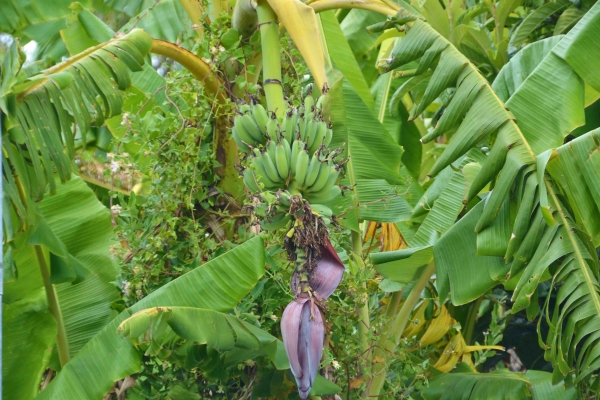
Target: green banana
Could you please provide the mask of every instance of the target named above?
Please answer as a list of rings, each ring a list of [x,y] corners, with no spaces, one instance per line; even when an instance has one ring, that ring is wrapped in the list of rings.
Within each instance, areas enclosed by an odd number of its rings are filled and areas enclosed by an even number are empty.
[[[326,163],[320,163],[319,169],[317,177],[312,185],[306,188],[305,191],[309,193],[312,192],[316,192],[323,188],[327,181],[329,176],[329,165]]]
[[[245,153],[249,153],[250,149],[247,145],[243,143],[244,141],[240,136],[235,125],[232,128],[232,136],[238,147],[240,151],[241,151]],[[249,143],[251,142],[247,142],[245,143]]]
[[[266,218],[261,221],[261,228],[267,231],[274,231],[285,227],[291,220],[291,215],[282,212],[277,214],[272,218]]]
[[[258,156],[253,159],[252,164],[255,174],[257,180],[264,185],[265,189],[273,189],[277,188],[277,183],[270,179],[267,173],[263,162],[262,157]]]
[[[294,122],[294,114],[293,110],[289,110],[284,117],[281,127],[283,137],[290,143],[295,139],[294,136],[295,129]]]
[[[325,95],[321,95],[317,100],[317,101],[315,106],[317,111],[320,112],[322,111],[324,102],[326,98],[326,96]]]
[[[311,159],[306,176],[303,187],[305,188],[309,188],[315,181],[318,175],[321,166],[321,162],[319,161],[318,157],[314,156]]]
[[[315,102],[314,98],[310,92],[304,99],[304,107],[305,113],[308,113],[312,111],[315,104]]]
[[[292,135],[291,133],[292,141],[290,143],[297,138],[299,129],[299,117],[298,110],[294,110],[293,112],[292,121]]]
[[[266,125],[266,134],[269,139],[273,141],[278,141],[279,139],[279,132],[278,123],[277,119],[269,119]]]
[[[323,204],[331,202],[341,194],[341,190],[339,186],[335,185],[329,189],[329,191],[324,194],[319,194],[315,193],[306,196],[306,200],[307,200],[312,204]]]
[[[319,122],[317,128],[314,141],[311,144],[309,148],[309,153],[313,154],[324,144],[327,128],[327,126],[325,122]]]
[[[267,124],[269,120],[268,114],[264,107],[260,104],[257,104],[252,107],[252,115],[255,121],[261,130],[261,131],[265,131]]]
[[[239,107],[240,112],[241,114],[245,114],[251,111],[251,106],[248,104],[241,104]]]
[[[297,157],[296,166],[295,177],[297,184],[299,188],[303,186],[306,177],[306,173],[308,168],[310,156],[306,150],[301,150]]]
[[[321,181],[322,182],[316,182],[306,191],[310,194],[316,194],[321,195],[327,192],[331,187],[335,185],[339,176],[339,172],[335,168],[333,165],[327,165],[326,168],[327,168],[324,172],[326,177],[325,182]],[[321,179],[321,171],[319,177]],[[316,180],[319,181],[319,179]]]
[[[301,150],[303,150],[304,146],[304,142],[297,140],[293,142],[291,152],[291,157],[290,164],[292,176],[296,176],[296,165],[298,156]]]
[[[236,115],[234,118],[234,122],[233,127],[235,128],[235,132],[241,140],[251,145],[256,145],[257,141],[254,136],[249,133],[246,128],[243,121],[245,115]]]
[[[290,166],[291,160],[291,146],[287,139],[283,138],[282,139],[280,142],[282,145],[285,151],[288,164],[289,165],[291,170],[291,164]]]
[[[270,192],[266,191],[260,193],[260,197],[263,202],[268,205],[273,204],[275,203],[277,199],[276,199],[275,195]]]
[[[289,169],[288,158],[286,150],[283,144],[279,143],[276,147],[276,163],[277,171],[280,177],[285,181],[287,181],[289,174]]]
[[[241,116],[241,123],[245,129],[248,134],[253,137],[254,141],[263,144],[265,143],[265,138],[261,130],[254,120],[251,114],[245,114]],[[235,120],[234,123],[235,125]]]
[[[294,139],[297,140],[306,141],[307,129],[308,122],[309,120],[304,116],[305,117],[300,116],[298,120],[298,136]]]
[[[318,126],[319,122],[315,120],[310,120],[307,125],[307,129],[306,138],[307,149],[309,149],[309,154],[313,154],[314,153],[311,149],[316,138],[316,135],[318,131]]]
[[[278,196],[280,205],[284,207],[290,207],[291,203],[290,198],[291,196],[289,192],[285,191],[280,191],[279,193],[278,191]]]
[[[325,135],[325,139],[324,144],[326,147],[330,145],[333,136],[333,132],[331,128],[327,127]]]
[[[278,142],[274,141],[271,140],[267,142],[266,147],[266,151],[270,153],[271,158],[274,159],[276,156],[276,143]]]
[[[241,120],[242,116],[237,116],[234,120],[234,125],[232,129],[232,133],[237,135],[240,140],[252,146],[256,146],[257,142],[254,138],[246,129],[244,125]]]
[[[255,206],[254,207],[254,213],[258,216],[262,217],[266,217],[267,209],[267,205],[263,203],[260,203]]]
[[[243,175],[243,180],[245,185],[250,191],[252,193],[260,192],[260,189],[256,182],[253,171],[249,169],[245,169]]]
[[[270,156],[269,152],[267,151],[262,155],[262,159],[265,170],[267,174],[268,178],[276,184],[280,183],[281,179],[278,174],[277,169],[273,160]]]
[[[325,132],[324,129],[328,129],[324,122],[321,122],[314,120],[309,127],[310,136],[306,137],[306,142],[309,154],[314,154],[323,142],[323,137]]]
[[[311,203],[311,208],[313,213],[317,214],[322,217],[330,217],[333,215],[333,211],[330,208],[320,204],[316,204],[312,205]]]

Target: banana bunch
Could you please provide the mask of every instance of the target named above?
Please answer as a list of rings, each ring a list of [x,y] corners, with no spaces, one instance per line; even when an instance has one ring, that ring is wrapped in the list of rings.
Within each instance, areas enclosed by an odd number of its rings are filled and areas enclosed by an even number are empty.
[[[304,106],[297,109],[292,109],[287,112],[282,122],[281,127],[282,135],[291,143],[296,141],[300,141],[304,142],[309,153],[313,154],[322,146],[327,147],[331,142],[333,136],[333,132],[330,126],[324,121],[322,116],[317,108],[312,109],[318,112],[311,111],[307,113],[302,111],[306,108],[306,100]]]
[[[264,107],[260,104],[256,104],[252,106],[248,105],[242,105],[238,113],[234,118],[234,124],[232,130],[232,136],[238,147],[243,153],[249,153],[253,147],[257,147],[266,143],[267,139],[265,133],[267,130],[267,126],[272,119],[270,119]]]
[[[341,194],[341,189],[337,184],[342,164],[334,161],[341,151],[327,149],[333,137],[332,129],[324,120],[321,110],[324,96],[315,101],[309,90],[301,107],[289,108],[282,121],[278,121],[274,113],[269,114],[261,104],[240,106],[240,112],[235,118],[232,134],[240,150],[248,154],[246,161],[248,166],[243,172],[243,180],[246,187],[260,199],[254,208],[264,230],[273,230],[285,227],[292,218],[290,211],[290,197],[296,196],[316,205],[328,203]],[[329,212],[318,212],[325,218],[331,217],[331,210],[323,206]]]
[[[282,136],[291,144],[297,140],[304,141],[310,154],[314,154],[323,144],[326,148],[330,143],[333,135],[331,127],[324,121],[321,112],[324,96],[319,97],[317,103],[309,92],[300,108],[293,108],[288,111],[280,124],[274,114],[269,115],[261,104],[247,105],[240,106],[239,113],[235,116],[232,131],[232,135],[239,149],[245,153],[250,153],[253,148],[264,146],[268,140],[278,142]]]
[[[324,155],[322,151],[317,151],[311,156],[304,141],[296,140],[291,147],[287,139],[282,138],[278,143],[271,140],[267,143],[264,150],[254,147],[250,167],[244,171],[244,183],[252,193],[259,193],[265,190],[274,191],[286,189],[293,194],[300,194],[311,203],[325,203],[333,200],[342,192],[336,184],[339,174],[339,168],[332,159],[338,154],[336,150]]]

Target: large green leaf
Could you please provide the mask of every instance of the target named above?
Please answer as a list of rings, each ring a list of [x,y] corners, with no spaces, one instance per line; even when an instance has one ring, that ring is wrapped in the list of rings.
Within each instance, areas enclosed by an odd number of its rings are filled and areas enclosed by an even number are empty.
[[[503,370],[496,370],[492,372],[483,374],[470,372],[462,372],[463,366],[459,366],[461,372],[438,375],[431,380],[429,387],[422,391],[422,395],[425,400],[448,400],[456,398],[456,394],[460,393],[461,399],[476,400],[502,400],[506,399],[517,400],[525,399],[542,400],[574,400],[577,394],[574,388],[566,389],[562,384],[552,385],[552,373],[530,370],[525,374],[518,374]]]
[[[99,202],[90,188],[80,179],[76,177],[63,185],[59,185],[56,195],[44,198],[38,205],[39,216],[32,231],[18,234],[11,252],[18,272],[18,278],[4,283],[5,294],[3,300],[5,307],[18,307],[30,298],[46,298],[37,259],[32,245],[40,245],[45,249],[44,253],[51,270],[51,281],[68,283],[54,285],[66,330],[70,353],[73,357],[82,347],[112,319],[114,312],[110,305],[120,298],[118,289],[114,284],[118,271],[109,251],[110,246],[115,245],[115,237],[109,211]],[[41,305],[30,300],[32,309],[23,313],[31,313],[35,309],[40,321],[35,323],[41,335],[49,330],[53,332],[51,344],[47,346],[50,352],[56,339],[56,323],[53,318],[49,321],[44,314],[48,313],[46,301]],[[26,359],[41,357],[33,341],[36,337],[23,336],[13,343],[20,349],[4,355],[17,354]],[[36,362],[30,364],[26,362],[12,364],[11,373],[18,376],[27,376],[34,371],[38,375],[30,378],[35,382],[36,390],[43,371],[32,367]],[[8,379],[4,382],[6,390],[13,391],[12,385],[22,385],[21,381]],[[15,397],[22,399],[34,398],[30,395]],[[76,270],[86,271],[85,278]],[[10,322],[5,315],[4,324]]]
[[[140,370],[142,353],[129,342],[118,335],[117,329],[120,324],[136,312],[153,307],[193,307],[222,312],[230,310],[252,289],[264,272],[265,258],[262,238],[256,237],[186,274],[162,287],[120,314],[84,346],[77,355],[62,370],[52,382],[37,398],[42,399],[56,399],[73,400],[102,398],[116,381]]]
[[[400,174],[401,158],[403,151],[356,93],[348,81],[344,79],[334,85],[330,93],[329,112],[333,126],[334,134],[332,146],[340,146],[345,143],[345,156],[349,158],[346,168],[346,185],[353,185],[353,191],[346,196],[354,195],[350,202],[357,220],[365,219],[384,222],[392,222],[404,220],[410,215],[411,207],[401,195],[405,180]]]
[[[50,194],[56,193],[55,170],[63,183],[71,177],[70,159],[74,150],[74,131],[84,143],[91,124],[101,126],[105,119],[121,113],[122,97],[121,91],[130,86],[129,69],[133,71],[141,70],[144,63],[144,57],[150,49],[151,39],[144,31],[137,29],[128,34],[89,49],[13,87],[10,93],[5,90],[3,95],[16,95],[16,112],[1,111],[6,113],[3,134],[6,138],[3,142],[5,187],[23,228],[25,223],[33,223],[29,199],[41,200],[48,186]],[[2,68],[2,76],[9,72]]]
[[[48,364],[56,338],[57,329],[55,320],[48,309],[44,293],[38,292],[27,298],[8,304],[3,304],[2,369],[2,394],[4,399],[33,399],[39,390],[40,379]]]
[[[363,101],[369,108],[373,108],[373,99],[370,92],[361,70],[337,20],[334,11],[328,11],[320,14],[321,21],[329,55],[333,61],[334,65],[350,83]]]
[[[473,400],[502,400],[506,399],[519,400],[530,398],[531,394],[529,381],[524,376],[510,372],[506,370],[497,370],[489,373],[482,374],[470,372],[462,372],[441,374],[431,380],[429,386],[421,392],[422,396],[425,400],[450,400],[456,398],[456,394],[460,394],[461,398]]]
[[[580,383],[600,366],[600,360],[595,351],[600,335],[596,321],[592,316],[600,314],[600,291],[598,287],[598,262],[589,237],[597,238],[597,208],[594,198],[596,179],[590,177],[595,161],[596,133],[585,135],[582,142],[564,145],[559,165],[553,159],[557,153],[549,150],[562,144],[565,136],[583,122],[584,82],[595,87],[593,72],[600,63],[596,56],[596,44],[589,41],[597,33],[600,5],[596,4],[573,30],[553,46],[553,39],[539,46],[551,46],[551,51],[542,49],[543,58],[527,62],[526,57],[541,53],[531,50],[509,68],[516,72],[522,64],[538,66],[526,69],[527,77],[517,86],[504,91],[510,95],[505,104],[468,60],[440,35],[423,22],[417,21],[393,51],[389,68],[396,68],[418,59],[434,70],[426,88],[411,114],[418,115],[434,100],[451,87],[455,91],[436,127],[423,139],[427,142],[445,134],[449,143],[429,173],[435,176],[477,144],[491,146],[488,156],[464,172],[469,178],[467,201],[474,198],[491,182],[492,191],[487,194],[484,202],[476,207],[435,244],[434,252],[442,294],[451,290],[453,301],[459,304],[473,300],[500,281],[521,274],[514,295],[514,311],[527,307],[539,283],[553,275],[552,285],[562,284],[557,305],[551,313],[545,308],[551,329],[545,340],[547,344],[546,356],[564,376],[575,368],[577,376],[575,382]],[[590,160],[582,175],[576,165],[584,160]],[[578,148],[581,156],[568,156],[571,148]],[[545,167],[550,161],[555,170],[548,175]],[[504,83],[510,82],[511,73],[505,72]],[[436,65],[430,63],[440,55]],[[580,174],[578,182],[572,177]]]
[[[445,298],[447,294],[451,294],[452,303],[456,305],[464,304],[477,299],[480,295],[496,285],[497,281],[493,277],[506,275],[508,271],[501,257],[477,256],[477,242],[474,227],[481,214],[484,204],[480,203],[456,224],[434,245],[434,253],[438,283],[438,289],[441,298]]]
[[[156,354],[163,345],[172,341],[173,334],[184,340],[192,342],[195,346],[187,346],[188,352],[194,352],[197,345],[205,345],[220,352],[225,366],[232,366],[249,359],[255,359],[261,356],[267,356],[279,370],[285,370],[290,368],[286,353],[282,342],[267,332],[234,316],[207,309],[184,307],[157,307],[137,312],[120,324],[119,331],[122,335],[128,338],[137,346],[147,347],[146,354]],[[341,389],[336,385],[319,375],[311,391],[312,395],[332,395],[338,393]]]
[[[510,45],[517,47],[523,44],[529,35],[535,31],[547,18],[556,13],[564,9],[571,4],[570,1],[560,0],[549,2],[534,10],[517,26],[510,38]]]
[[[55,196],[49,196],[39,203],[39,208],[54,233],[65,245],[69,254],[77,260],[83,267],[92,272],[83,282],[73,285],[69,283],[57,285],[56,289],[67,332],[71,356],[75,355],[87,342],[110,321],[114,313],[109,305],[119,299],[119,289],[113,284],[119,271],[108,249],[116,243],[109,210],[97,200],[92,190],[80,178],[74,178],[60,187]]]

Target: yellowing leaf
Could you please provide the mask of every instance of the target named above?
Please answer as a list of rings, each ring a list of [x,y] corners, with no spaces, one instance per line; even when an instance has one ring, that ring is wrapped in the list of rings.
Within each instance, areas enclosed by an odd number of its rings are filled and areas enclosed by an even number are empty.
[[[412,319],[404,331],[401,337],[409,338],[419,333],[423,327],[426,321],[424,313],[428,305],[429,300],[425,300],[417,309],[414,313]]]
[[[445,306],[442,306],[440,315],[432,320],[427,330],[421,338],[420,341],[423,346],[424,346],[438,342],[448,331],[454,322],[450,314]]]
[[[355,389],[359,387],[364,383],[365,383],[365,380],[360,378],[355,378],[350,381],[350,385],[349,385],[351,389]]]
[[[326,71],[325,69],[323,45],[321,41],[320,28],[316,16],[315,11],[310,7],[297,0],[267,0],[280,21],[289,33],[305,61],[310,69],[319,90],[327,83]]]

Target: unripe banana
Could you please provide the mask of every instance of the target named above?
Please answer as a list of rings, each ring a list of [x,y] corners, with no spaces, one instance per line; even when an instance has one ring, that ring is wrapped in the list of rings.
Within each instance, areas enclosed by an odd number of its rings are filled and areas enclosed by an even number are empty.
[[[273,141],[278,141],[279,139],[279,131],[277,119],[269,119],[266,125],[266,134],[269,139]]]
[[[339,186],[335,185],[325,194],[323,195],[311,194],[306,196],[306,199],[312,204],[323,204],[328,203],[334,200],[341,194],[341,190]]]
[[[261,228],[267,231],[272,231],[280,229],[285,227],[291,220],[291,215],[280,212],[275,217],[263,219],[261,222]]]
[[[245,169],[243,175],[243,179],[245,186],[249,189],[251,193],[255,193],[260,192],[260,189],[256,182],[253,171],[250,169]]]
[[[298,136],[299,126],[299,117],[298,110],[294,110],[292,118],[292,132],[291,137],[292,135],[292,140],[296,140],[297,136]],[[292,141],[289,142],[292,143]]]
[[[251,114],[245,114],[240,117],[241,123],[244,127],[248,134],[253,137],[254,141],[259,143],[264,144],[265,138],[261,130],[254,120]]]
[[[257,104],[252,107],[252,115],[255,121],[261,130],[261,131],[265,131],[266,129],[267,124],[270,118],[269,118],[267,113],[264,107],[260,104]]]
[[[298,153],[296,164],[295,178],[297,183],[298,188],[303,187],[309,163],[310,157],[307,151],[303,150]]]
[[[339,176],[339,172],[335,168],[333,165],[329,165],[323,164],[322,167],[325,170],[319,172],[319,176],[317,180],[307,191],[308,194],[313,194],[319,196],[326,194],[332,186],[334,186]],[[325,178],[324,182],[322,179],[322,174]]]
[[[243,143],[245,140],[241,139],[241,138],[235,125],[232,128],[232,136],[237,145],[239,150],[245,153],[249,153],[250,149],[247,145]],[[253,143],[253,141],[249,142],[245,142],[248,143]]]
[[[308,130],[307,138],[306,143],[307,141],[307,147],[309,150],[309,154],[313,154],[318,148],[321,144],[322,140],[319,136],[321,130],[320,128],[323,123],[316,120],[314,120],[309,123]]]
[[[304,142],[296,140],[295,140],[292,145],[291,156],[290,167],[291,165],[291,172],[294,177],[296,174],[296,169],[297,159],[300,152],[304,147]]]
[[[241,114],[245,114],[251,111],[251,106],[248,104],[241,104],[239,107],[240,112]]]
[[[309,150],[310,153],[313,154],[324,144],[327,128],[327,126],[325,122],[318,122],[317,129],[314,140],[311,144]]]
[[[285,191],[280,191],[278,194],[279,202],[281,206],[286,207],[290,207],[291,203],[290,198],[291,197],[289,192]]]
[[[307,128],[309,120],[304,116],[305,117],[300,116],[298,120],[298,128],[299,132],[297,137],[294,139],[297,140],[306,141],[307,132]]]
[[[258,216],[262,217],[266,217],[267,209],[267,205],[263,203],[260,203],[255,206],[254,207],[254,213]]]
[[[316,192],[323,188],[323,187],[327,181],[329,174],[329,166],[325,163],[319,163],[319,170],[316,178],[313,184],[304,190],[309,193],[312,192]]]
[[[249,132],[246,127],[244,123],[244,115],[236,115],[234,118],[234,125],[235,131],[239,138],[243,141],[253,146],[257,144],[257,140],[255,139],[254,135]]]
[[[328,207],[320,204],[311,204],[311,210],[313,214],[317,214],[322,217],[330,217],[333,215],[333,211]]]
[[[276,202],[276,198],[275,195],[270,192],[266,191],[260,193],[260,197],[263,202],[268,205],[273,204]]]
[[[333,132],[331,128],[327,127],[325,135],[325,139],[324,144],[326,147],[330,145],[333,136]]]
[[[266,172],[269,179],[277,185],[277,184],[281,182],[281,178],[279,176],[274,160],[270,157],[269,152],[265,152],[262,157],[263,164]]]
[[[255,157],[252,162],[252,166],[254,170],[256,180],[264,185],[265,189],[269,190],[278,189],[278,183],[269,178],[269,175],[266,170],[263,159],[262,154],[261,156]]]
[[[318,158],[319,157],[313,156],[310,162],[304,183],[304,188],[309,188],[315,181],[318,176],[318,175],[320,168],[321,163]]]
[[[289,174],[289,169],[287,153],[282,143],[278,143],[276,147],[276,161],[277,171],[279,175],[283,181],[287,181]]]
[[[285,139],[291,144],[295,138],[294,137],[295,128],[294,123],[294,114],[293,110],[289,110],[284,117],[282,124],[282,134]]]
[[[313,111],[313,106],[314,108],[315,101],[312,95],[312,94],[309,93],[305,98],[304,101],[304,107],[305,113],[308,113]]]
[[[324,100],[325,102],[326,97],[325,95],[321,95],[317,100],[315,107],[317,111],[318,112],[322,112],[323,106]]]
[[[267,142],[266,147],[266,152],[268,152],[273,160],[275,159],[276,155],[276,143],[278,142],[274,141],[271,140]]]
[[[287,161],[291,169],[291,167],[290,162],[291,164],[291,146],[287,139],[283,138],[282,138],[280,142],[285,150]]]

